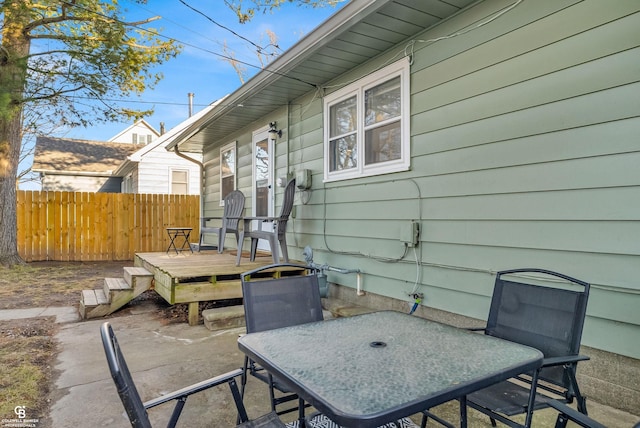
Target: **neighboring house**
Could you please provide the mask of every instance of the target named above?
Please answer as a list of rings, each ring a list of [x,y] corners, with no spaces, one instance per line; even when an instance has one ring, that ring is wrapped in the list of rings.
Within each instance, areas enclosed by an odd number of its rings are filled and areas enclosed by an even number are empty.
[[[39,174],[44,191],[102,192],[111,193],[120,193],[121,178],[112,176],[113,171],[121,164],[126,157],[139,149],[139,145],[115,143],[109,143],[98,141],[43,137],[37,137],[32,171]]]
[[[203,116],[213,108],[215,104],[205,108],[179,124],[161,136],[129,156],[119,166],[114,172],[114,176],[122,177],[122,193],[180,194],[201,195],[201,154],[193,154],[189,156],[192,160],[186,159],[166,150],[165,146],[171,142],[174,137]]]
[[[486,319],[496,271],[520,266],[553,269],[593,284],[582,343],[592,359],[579,370],[583,391],[594,400],[635,413],[640,395],[640,201],[640,2],[589,0],[459,0],[455,1],[353,0],[173,140],[181,152],[203,153],[206,169],[205,214],[220,214],[219,200],[230,182],[247,195],[247,215],[264,206],[272,214],[281,202],[282,190],[273,186],[294,175],[304,177],[311,170],[310,188],[299,191],[288,231],[289,255],[300,260],[304,246],[313,247],[316,263],[362,270],[362,284],[354,276],[330,273],[333,294],[357,302],[359,298],[368,305],[409,310],[412,292],[424,293],[419,314],[460,324]],[[412,243],[413,221],[419,225],[417,244]],[[268,132],[273,121],[282,135]],[[224,168],[231,153],[234,168]]]
[[[143,145],[150,144],[162,135],[144,120],[140,119],[133,124],[107,141],[117,143],[139,144]]]
[[[32,170],[40,175],[42,183],[42,190],[50,190],[125,193],[179,194],[199,195],[201,191],[201,155],[192,155],[189,160],[168,151],[164,148],[176,134],[197,119],[212,107],[207,107],[161,136],[145,120],[140,120],[106,142],[83,140],[42,137],[37,138]]]

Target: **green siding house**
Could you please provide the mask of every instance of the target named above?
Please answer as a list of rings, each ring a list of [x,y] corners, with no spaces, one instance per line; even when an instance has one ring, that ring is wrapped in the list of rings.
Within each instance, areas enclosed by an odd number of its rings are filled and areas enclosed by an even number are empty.
[[[304,247],[312,247],[316,263],[361,271],[361,275],[330,273],[331,295],[358,304],[409,311],[415,291],[424,296],[417,314],[461,325],[479,325],[487,316],[496,271],[520,267],[536,267],[558,271],[593,284],[582,343],[592,359],[579,370],[581,386],[592,399],[635,413],[640,402],[640,101],[640,1],[625,0],[354,0],[217,105],[175,140],[178,151],[204,154],[203,198],[205,215],[220,215],[223,196],[235,187],[247,195],[246,215],[277,213],[282,197],[282,184],[289,178],[299,176],[293,220],[288,227],[289,255],[301,261]]]

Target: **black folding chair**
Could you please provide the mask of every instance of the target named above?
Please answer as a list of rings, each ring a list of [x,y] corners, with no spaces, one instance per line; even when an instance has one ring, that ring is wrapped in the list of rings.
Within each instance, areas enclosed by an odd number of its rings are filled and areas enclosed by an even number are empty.
[[[281,428],[286,427],[274,412],[265,415],[253,420],[249,421],[236,380],[237,376],[242,376],[243,371],[239,369],[205,380],[143,403],[137,390],[127,366],[125,359],[110,323],[106,322],[101,326],[101,335],[104,349],[109,368],[121,400],[124,406],[132,427],[150,428],[151,424],[146,410],[168,402],[176,401],[175,406],[167,427],[175,427],[188,397],[193,394],[228,383],[238,413],[239,427],[246,428],[256,427],[267,428]],[[212,426],[218,426],[212,421]]]
[[[307,266],[285,263],[265,266],[242,274],[241,279],[243,294],[243,301],[247,333],[257,332],[323,320],[323,314],[317,277],[314,273],[301,275],[300,270],[308,270]],[[272,410],[278,414],[284,414],[298,410],[300,420],[304,419],[304,402],[297,395],[292,393],[279,381],[245,356],[241,390],[243,394],[247,380],[247,373],[268,384]],[[295,400],[299,401],[297,406],[277,410],[277,406]],[[293,270],[285,268],[297,268]]]
[[[556,422],[556,428],[565,427],[568,421],[571,421],[580,426],[586,428],[606,428],[604,425],[594,420],[570,407],[565,404],[555,400],[550,400],[548,404],[559,412],[559,415]]]
[[[576,378],[577,362],[590,359],[586,356],[579,355],[579,351],[589,292],[589,284],[562,274],[546,270],[526,268],[497,272],[487,325],[484,329],[474,329],[489,335],[530,346],[539,349],[544,355],[542,368],[527,376],[520,376],[516,379],[499,383],[471,394],[467,398],[467,405],[488,415],[494,427],[497,420],[511,427],[523,427],[519,423],[507,417],[526,413],[525,427],[530,427],[534,410],[549,407],[553,399],[563,403],[570,403],[576,398],[579,413],[587,414],[586,401],[580,392]],[[565,427],[566,421],[559,417],[556,427]],[[422,426],[430,414],[426,411]],[[526,283],[521,278],[527,278]]]

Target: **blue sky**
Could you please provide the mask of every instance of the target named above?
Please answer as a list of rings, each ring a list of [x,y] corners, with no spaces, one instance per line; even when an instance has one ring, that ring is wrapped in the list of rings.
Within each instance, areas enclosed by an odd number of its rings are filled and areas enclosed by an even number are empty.
[[[140,97],[135,97],[130,100],[140,99],[150,104],[121,103],[125,107],[144,109],[153,107],[155,111],[153,115],[144,119],[158,130],[162,121],[167,131],[188,117],[188,93],[194,93],[194,113],[212,102],[237,89],[242,84],[232,66],[211,52],[223,54],[223,42],[241,60],[256,65],[260,64],[253,47],[247,42],[213,23],[177,0],[149,0],[144,6],[129,0],[121,0],[121,6],[127,10],[126,19],[130,21],[161,15],[161,20],[153,22],[150,27],[163,29],[162,34],[186,44],[178,57],[155,69],[163,73],[165,78],[153,89],[148,90]],[[271,13],[256,15],[248,24],[239,24],[235,14],[220,0],[207,1],[183,0],[188,4],[214,20],[259,45],[269,44],[267,32],[272,31],[277,35],[280,48],[285,51],[339,9],[335,7],[313,9],[289,3]],[[112,123],[89,128],[74,128],[64,135],[68,138],[107,140],[132,123]],[[247,67],[247,78],[256,73],[259,69]]]

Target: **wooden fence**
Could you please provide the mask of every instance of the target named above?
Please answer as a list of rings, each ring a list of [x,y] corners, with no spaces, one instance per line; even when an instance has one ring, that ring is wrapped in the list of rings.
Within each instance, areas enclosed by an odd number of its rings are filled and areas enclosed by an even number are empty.
[[[131,194],[44,191],[17,191],[17,230],[18,252],[25,261],[42,261],[47,260],[70,261],[133,260],[135,252],[147,252],[166,251],[169,243],[166,227],[193,227],[190,241],[194,243],[199,235],[200,197],[196,195]]]

